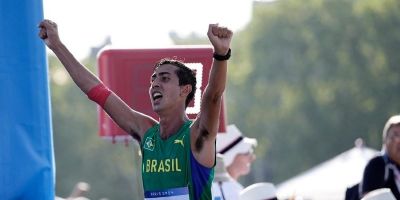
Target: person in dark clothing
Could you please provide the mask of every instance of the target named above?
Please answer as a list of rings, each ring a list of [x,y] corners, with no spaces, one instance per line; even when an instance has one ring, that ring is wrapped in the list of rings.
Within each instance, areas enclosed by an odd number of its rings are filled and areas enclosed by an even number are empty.
[[[393,116],[387,121],[383,130],[383,154],[376,157],[370,160],[366,166],[364,172],[362,181],[360,187],[361,197],[365,195],[369,192],[381,188],[390,188],[396,199],[400,199],[400,134],[400,115]]]

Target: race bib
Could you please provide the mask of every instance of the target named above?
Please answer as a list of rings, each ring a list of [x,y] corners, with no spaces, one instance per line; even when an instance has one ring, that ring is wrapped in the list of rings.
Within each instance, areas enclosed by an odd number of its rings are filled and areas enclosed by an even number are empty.
[[[153,191],[146,191],[144,192],[145,200],[190,200],[188,187],[179,187],[181,188],[176,188],[168,189]]]

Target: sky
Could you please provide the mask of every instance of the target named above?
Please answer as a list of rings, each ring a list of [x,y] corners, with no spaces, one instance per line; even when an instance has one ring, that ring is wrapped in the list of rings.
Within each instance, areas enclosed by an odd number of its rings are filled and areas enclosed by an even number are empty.
[[[111,36],[111,41],[114,47],[133,48],[159,48],[173,45],[169,37],[169,34],[172,30],[182,37],[186,36],[194,32],[200,36],[206,37],[207,28],[209,23],[218,23],[223,26],[226,26],[235,32],[244,28],[251,18],[253,0],[111,0],[43,0],[44,12],[44,17],[57,23],[61,40],[79,60],[85,57],[90,53],[90,48],[102,44],[107,36]]]

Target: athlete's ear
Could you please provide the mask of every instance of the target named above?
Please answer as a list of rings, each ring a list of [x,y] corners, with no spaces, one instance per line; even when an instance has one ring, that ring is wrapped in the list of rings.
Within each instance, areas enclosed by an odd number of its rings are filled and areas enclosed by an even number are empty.
[[[181,95],[188,96],[188,95],[192,90],[192,86],[190,84],[186,84],[188,85],[181,86]]]

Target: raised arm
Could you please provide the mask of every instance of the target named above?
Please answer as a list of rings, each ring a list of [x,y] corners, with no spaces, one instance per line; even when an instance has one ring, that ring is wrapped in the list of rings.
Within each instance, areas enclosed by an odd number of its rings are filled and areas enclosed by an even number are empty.
[[[146,130],[156,123],[155,120],[139,112],[133,110],[116,95],[107,91],[107,88],[103,88],[95,91],[93,89],[103,84],[100,80],[76,59],[61,41],[58,33],[57,24],[49,20],[43,20],[39,26],[40,29],[39,36],[55,54],[64,66],[77,86],[86,94],[90,93],[94,94],[94,98],[100,99],[97,97],[103,98],[100,103],[103,108],[119,126],[137,139],[142,138]]]
[[[227,59],[229,59],[230,53],[230,44],[232,37],[232,31],[224,27],[220,27],[215,24],[210,24],[207,35],[214,48],[214,59],[210,74],[208,83],[202,97],[200,114],[192,126],[191,145],[192,151],[196,159],[205,166],[211,167],[214,163],[215,155],[215,139],[218,131],[220,111],[222,96],[225,89],[227,73]]]

